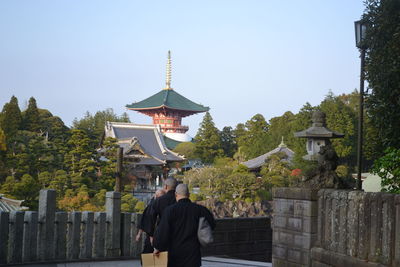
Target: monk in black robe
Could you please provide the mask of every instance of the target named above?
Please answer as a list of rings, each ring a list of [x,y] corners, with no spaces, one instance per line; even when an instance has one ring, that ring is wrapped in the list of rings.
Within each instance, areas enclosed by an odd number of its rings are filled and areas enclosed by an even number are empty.
[[[149,234],[152,230],[155,223],[153,220],[152,211],[152,206],[153,206],[156,199],[164,195],[165,191],[161,189],[160,189],[156,191],[154,196],[150,201],[143,213],[140,221],[138,227],[139,230],[136,236],[136,242],[139,242],[142,236],[143,231],[145,234],[145,238],[144,245],[142,253],[152,253],[154,249],[151,243],[150,236]]]
[[[201,266],[201,257],[200,244],[197,235],[199,221],[200,217],[205,217],[213,230],[215,227],[215,221],[210,211],[206,208],[191,202],[189,198],[189,193],[187,185],[181,184],[176,187],[176,195],[177,203],[166,208],[159,225],[155,233],[154,240],[154,254],[158,255],[160,251],[168,251],[168,267],[197,267]]]
[[[176,179],[172,178],[169,178],[164,181],[163,190],[167,193],[162,196],[154,201],[154,203],[151,207],[151,221],[152,223],[151,228],[148,233],[150,235],[150,239],[152,239],[157,225],[158,225],[160,221],[164,211],[167,207],[176,203],[175,196],[175,190],[177,183]]]

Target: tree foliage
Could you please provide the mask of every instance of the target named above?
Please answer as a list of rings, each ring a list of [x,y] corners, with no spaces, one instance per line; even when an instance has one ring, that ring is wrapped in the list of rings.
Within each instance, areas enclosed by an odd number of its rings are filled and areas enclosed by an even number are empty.
[[[362,16],[369,24],[366,36],[367,51],[366,64],[366,78],[368,81],[370,92],[367,97],[366,104],[372,122],[375,126],[383,143],[387,147],[400,148],[400,114],[399,110],[400,104],[400,18],[400,1],[396,0],[366,0],[366,13]]]
[[[215,158],[223,156],[223,152],[221,139],[218,128],[216,128],[212,118],[209,112],[206,112],[202,122],[201,121],[200,127],[195,137],[195,141],[196,145],[195,154],[199,158],[204,162],[208,163],[212,163]]]

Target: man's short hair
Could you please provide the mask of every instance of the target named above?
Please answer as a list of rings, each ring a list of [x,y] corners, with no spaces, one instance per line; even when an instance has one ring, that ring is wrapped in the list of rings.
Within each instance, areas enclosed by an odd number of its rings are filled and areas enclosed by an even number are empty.
[[[165,184],[168,188],[172,190],[176,188],[177,184],[177,180],[174,178],[167,178],[165,181],[164,186]]]
[[[189,190],[187,185],[185,184],[179,184],[176,188],[176,194],[181,196],[188,197],[189,195]]]

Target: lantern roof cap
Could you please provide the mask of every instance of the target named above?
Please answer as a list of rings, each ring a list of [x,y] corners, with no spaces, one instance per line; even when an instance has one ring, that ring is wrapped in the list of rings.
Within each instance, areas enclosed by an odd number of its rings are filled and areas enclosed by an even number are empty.
[[[297,132],[294,133],[295,137],[302,138],[343,138],[344,134],[331,130],[330,129],[326,127],[326,114],[319,110],[315,110],[312,116],[312,122],[313,122],[311,127],[305,130]]]

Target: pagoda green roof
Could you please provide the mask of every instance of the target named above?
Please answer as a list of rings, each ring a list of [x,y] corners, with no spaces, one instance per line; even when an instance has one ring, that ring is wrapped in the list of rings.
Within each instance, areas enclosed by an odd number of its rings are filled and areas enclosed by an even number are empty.
[[[172,89],[164,89],[159,92],[139,102],[134,103],[125,106],[129,109],[140,111],[141,110],[147,110],[161,108],[167,108],[192,112],[196,113],[205,112],[209,110],[209,108],[202,105],[196,103],[188,99],[176,92]]]

